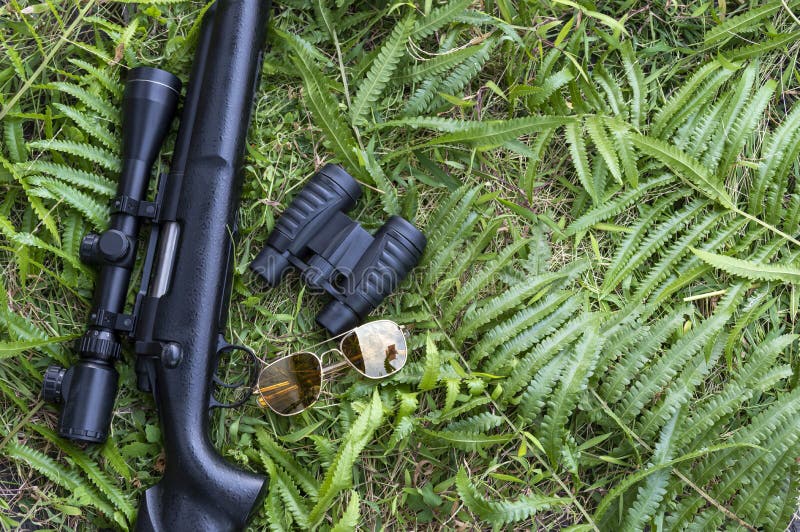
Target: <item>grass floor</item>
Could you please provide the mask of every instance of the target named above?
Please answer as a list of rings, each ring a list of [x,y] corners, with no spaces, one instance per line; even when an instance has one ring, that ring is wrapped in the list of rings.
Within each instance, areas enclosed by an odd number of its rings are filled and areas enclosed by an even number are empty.
[[[278,216],[311,175],[326,162],[339,162],[367,187],[353,214],[372,232],[391,214],[402,214],[422,227],[430,241],[422,265],[374,314],[406,324],[413,349],[408,366],[394,378],[375,384],[344,373],[328,380],[318,406],[294,418],[280,418],[254,405],[212,413],[212,439],[225,458],[270,477],[269,493],[253,519],[252,529],[679,529],[783,530],[797,505],[800,449],[797,339],[800,199],[796,182],[800,137],[799,80],[800,2],[457,1],[403,3],[285,1],[276,4],[247,149],[235,280],[227,336],[269,359],[325,340],[313,318],[325,300],[307,293],[296,275],[270,291],[247,270]],[[132,351],[125,351],[110,441],[102,446],[77,447],[54,435],[59,410],[40,401],[41,374],[50,363],[70,364],[91,305],[93,273],[76,259],[81,234],[104,225],[119,166],[119,110],[123,75],[133,65],[159,66],[187,79],[204,2],[9,1],[0,7],[0,427],[0,524],[6,529],[129,529],[142,491],[157,481],[165,464],[153,398],[136,391]],[[169,140],[158,165],[167,168],[173,140]]]

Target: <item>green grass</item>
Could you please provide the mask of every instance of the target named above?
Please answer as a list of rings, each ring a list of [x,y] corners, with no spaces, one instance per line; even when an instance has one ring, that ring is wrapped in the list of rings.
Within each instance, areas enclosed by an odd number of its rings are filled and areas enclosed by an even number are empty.
[[[228,336],[268,358],[324,340],[313,320],[323,301],[305,294],[297,277],[269,292],[246,270],[278,216],[309,176],[326,161],[338,162],[369,187],[354,214],[372,231],[390,214],[400,213],[422,226],[430,242],[422,265],[375,314],[406,324],[413,336],[411,361],[399,375],[378,385],[343,373],[328,381],[320,404],[296,418],[279,418],[252,405],[213,414],[212,439],[226,458],[270,476],[270,491],[252,529],[513,529],[784,529],[797,505],[800,446],[797,340],[800,200],[797,188],[800,112],[796,61],[800,45],[800,1],[659,3],[542,1],[426,2],[380,7],[344,0],[333,3],[292,1],[277,6],[250,133]],[[126,67],[159,65],[187,78],[202,2],[144,3],[47,1],[30,4],[11,1],[0,8],[0,265],[0,522],[5,529],[130,527],[142,490],[156,482],[164,465],[153,399],[136,391],[131,353],[120,366],[121,382],[109,444],[80,449],[53,435],[58,410],[40,402],[41,373],[50,363],[71,361],[70,341],[82,332],[91,299],[93,273],[76,259],[81,234],[103,226],[118,167],[121,80]],[[171,140],[161,156],[168,163]]]

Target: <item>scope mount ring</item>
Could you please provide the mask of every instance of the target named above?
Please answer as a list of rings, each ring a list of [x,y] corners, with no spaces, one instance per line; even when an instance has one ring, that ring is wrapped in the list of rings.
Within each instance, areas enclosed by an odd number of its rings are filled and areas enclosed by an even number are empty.
[[[217,350],[217,362],[223,354],[235,351],[243,351],[249,358],[251,363],[248,382],[243,379],[234,383],[227,383],[220,379],[215,369],[212,380],[215,388],[234,389],[242,388],[244,391],[241,398],[233,402],[228,403],[220,401],[215,395],[213,389],[211,394],[209,407],[213,408],[217,407],[222,408],[235,408],[243,405],[250,397],[252,389],[256,386],[259,371],[259,361],[253,350],[243,345],[229,344],[220,337],[220,345]]]

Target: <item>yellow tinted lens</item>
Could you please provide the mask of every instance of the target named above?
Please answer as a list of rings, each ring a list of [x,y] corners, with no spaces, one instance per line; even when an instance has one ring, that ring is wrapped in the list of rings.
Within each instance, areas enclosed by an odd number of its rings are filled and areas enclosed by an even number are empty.
[[[271,363],[262,370],[258,382],[259,397],[258,402],[262,407],[269,407],[277,413],[286,416],[296,414],[311,406],[319,397],[322,380],[322,369],[319,359],[311,353],[300,352],[288,356]]]
[[[360,372],[364,375],[371,378],[380,378],[393,374],[403,367],[407,358],[407,349],[405,336],[402,329],[396,323],[386,320],[381,320],[362,325],[346,335],[341,342],[341,351],[350,363]]]

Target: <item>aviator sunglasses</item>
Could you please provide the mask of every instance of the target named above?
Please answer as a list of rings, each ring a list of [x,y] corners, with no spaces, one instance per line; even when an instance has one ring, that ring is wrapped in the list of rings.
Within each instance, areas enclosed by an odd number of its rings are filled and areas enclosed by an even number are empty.
[[[331,349],[318,355],[308,351],[301,351],[286,355],[265,365],[259,374],[255,393],[259,405],[283,416],[296,415],[312,406],[319,399],[324,375],[348,365],[365,377],[372,379],[381,379],[395,374],[406,364],[407,356],[406,329],[389,320],[378,320],[360,326],[331,339],[341,338],[338,349]],[[345,360],[323,368],[322,357],[332,353],[339,355]]]

